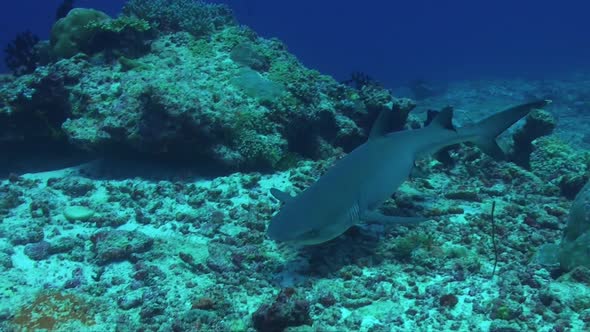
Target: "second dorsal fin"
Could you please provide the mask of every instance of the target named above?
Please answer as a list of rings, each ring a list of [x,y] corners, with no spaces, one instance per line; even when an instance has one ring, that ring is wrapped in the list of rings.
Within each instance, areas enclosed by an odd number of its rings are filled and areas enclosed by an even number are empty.
[[[453,107],[448,106],[438,112],[429,111],[427,120],[428,126],[439,127],[450,130],[456,131],[452,123],[453,113]]]

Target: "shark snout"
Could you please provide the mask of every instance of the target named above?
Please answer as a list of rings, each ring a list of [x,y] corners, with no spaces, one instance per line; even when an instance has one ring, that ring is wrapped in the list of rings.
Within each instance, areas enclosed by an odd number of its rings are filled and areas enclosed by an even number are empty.
[[[276,242],[290,242],[297,238],[298,234],[298,230],[295,223],[291,223],[291,218],[281,211],[272,218],[269,224],[266,232],[268,237]]]

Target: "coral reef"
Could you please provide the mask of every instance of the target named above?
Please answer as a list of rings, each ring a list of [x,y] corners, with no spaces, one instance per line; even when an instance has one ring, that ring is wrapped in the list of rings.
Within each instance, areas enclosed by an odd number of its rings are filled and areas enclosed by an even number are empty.
[[[535,110],[527,117],[525,123],[513,136],[514,145],[509,159],[526,168],[530,168],[530,156],[533,151],[533,141],[543,136],[551,135],[556,126],[556,121],[552,114],[543,110]]]
[[[588,77],[574,80],[454,82],[442,91],[425,91],[420,102],[398,97],[365,74],[356,74],[346,85],[302,65],[279,40],[262,38],[249,28],[237,25],[227,7],[186,0],[130,0],[119,18],[83,9],[68,10],[54,27],[53,41],[36,43],[40,61],[21,75],[0,76],[0,146],[3,152],[34,146],[38,155],[50,141],[49,156],[81,150],[97,160],[73,167],[47,167],[48,172],[21,172],[8,154],[3,154],[0,184],[0,330],[111,331],[537,331],[590,331],[590,267],[585,254],[588,244],[588,182],[590,162],[588,121],[579,121],[587,108]],[[269,193],[270,187],[297,194],[322,175],[331,164],[365,140],[371,125],[381,110],[392,110],[391,131],[422,127],[427,110],[453,105],[458,127],[508,105],[552,95],[553,107],[532,113],[522,127],[506,137],[514,142],[509,160],[494,160],[467,143],[448,150],[444,160],[420,159],[408,181],[380,208],[384,214],[432,217],[418,226],[357,225],[327,244],[302,248],[280,246],[265,237],[267,223],[280,205]]]
[[[61,92],[50,95],[64,116],[51,114],[52,131],[44,136],[68,138],[66,143],[91,152],[147,155],[154,158],[212,164],[225,169],[276,169],[298,158],[321,158],[333,155],[338,147],[349,151],[362,142],[374,118],[382,108],[393,109],[399,116],[396,129],[403,127],[413,104],[393,97],[387,90],[377,86],[366,86],[358,92],[316,72],[306,69],[278,42],[259,38],[249,29],[235,26],[230,22],[207,31],[210,35],[206,40],[201,34],[172,33],[150,15],[124,16],[114,19],[94,10],[75,9],[54,25],[51,44],[55,57],[64,59],[49,64],[31,75],[4,85],[0,93],[0,100],[4,101],[0,113],[4,117],[8,141],[17,137],[29,137],[34,133],[17,120],[29,112],[45,117],[50,117],[37,96],[42,86],[34,84],[48,78],[56,81]],[[155,39],[149,34],[152,24],[161,34]],[[95,66],[89,56],[102,58],[102,66]],[[123,35],[135,41],[135,46],[127,42]],[[148,54],[144,54],[146,44],[152,45]],[[43,135],[43,131],[35,130],[34,135]]]
[[[90,23],[103,21],[111,19],[108,15],[98,10],[82,8],[75,8],[69,12],[67,16],[58,20],[54,25],[51,32],[51,40],[52,53],[55,58],[69,58],[81,52],[86,52],[89,48],[93,47],[93,38],[96,30],[91,28]]]
[[[550,328],[569,322],[583,329],[582,318],[563,319],[582,309],[579,302],[562,299],[567,289],[576,289],[582,299],[586,288],[552,288],[548,285],[563,282],[542,266],[529,263],[534,250],[543,244],[559,241],[559,225],[567,216],[568,200],[559,194],[559,183],[540,179],[512,163],[496,162],[468,147],[461,147],[450,156],[459,160],[452,172],[436,163],[418,163],[418,173],[384,206],[385,212],[398,213],[405,211],[434,215],[440,222],[428,222],[414,229],[396,228],[355,227],[328,244],[292,252],[276,246],[264,236],[267,221],[278,206],[267,193],[270,187],[302,189],[322,173],[331,161],[301,161],[288,170],[274,174],[242,173],[195,181],[184,175],[180,180],[116,179],[103,172],[100,179],[92,178],[92,169],[71,174],[27,175],[12,178],[10,186],[4,184],[0,192],[13,197],[4,206],[5,217],[0,225],[0,266],[8,284],[19,283],[19,292],[2,298],[2,303],[12,304],[7,317],[27,317],[18,313],[27,308],[26,289],[37,290],[37,285],[96,298],[94,308],[101,313],[84,330],[97,331],[109,326],[124,330],[143,328],[219,330],[226,331],[300,329],[368,331],[398,325],[400,330],[433,327],[440,330],[485,328],[500,330],[509,326],[518,330],[534,329],[539,323]],[[496,278],[490,280],[493,258],[488,211],[491,199],[497,202],[496,227],[499,256]],[[63,213],[66,206],[85,206],[95,212],[89,220],[67,220]],[[581,269],[571,271],[571,280],[590,280]],[[71,326],[82,319],[64,317],[57,326]],[[23,260],[37,263],[22,266]],[[127,166],[137,170],[145,165]],[[480,200],[472,200],[474,192]]]
[[[69,58],[79,53],[90,55],[100,53],[107,59],[115,58],[119,56],[136,57],[146,53],[149,49],[149,42],[151,26],[147,21],[135,17],[123,16],[113,19],[104,13],[93,9],[75,8],[69,12],[67,16],[58,20],[54,25],[51,34],[51,55],[56,59]]]
[[[586,150],[577,150],[556,137],[542,137],[533,142],[534,150],[530,157],[530,163],[532,172],[543,179],[558,186],[561,194],[570,199],[573,199],[584,185],[588,179],[588,173],[590,169],[590,153]]]
[[[40,39],[29,31],[27,31],[17,35],[14,40],[9,43],[4,50],[5,54],[5,62],[7,66],[12,72],[16,76],[32,73],[39,64],[40,58],[36,46]]]
[[[282,331],[289,327],[305,325],[311,325],[312,321],[309,315],[309,303],[302,299],[296,299],[295,290],[288,288],[281,291],[277,296],[273,303],[269,305],[263,305],[252,315],[253,325],[256,330],[262,332],[269,332]]]
[[[126,2],[123,11],[126,15],[135,16],[139,18],[144,19],[152,24],[159,30],[163,32],[170,32],[185,31],[190,33],[197,37],[203,36],[223,27],[234,23],[233,15],[228,7],[224,5],[206,3],[202,1],[184,0],[131,0]]]
[[[559,253],[559,263],[562,268],[569,271],[576,267],[581,266],[590,267],[590,257],[587,255],[590,250],[590,183],[583,187],[576,197],[569,212],[568,223],[565,229],[563,238],[560,244]]]

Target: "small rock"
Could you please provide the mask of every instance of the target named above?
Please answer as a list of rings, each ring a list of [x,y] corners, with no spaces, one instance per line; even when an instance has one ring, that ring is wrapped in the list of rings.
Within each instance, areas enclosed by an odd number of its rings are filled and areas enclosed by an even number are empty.
[[[117,303],[120,309],[127,310],[141,306],[143,304],[143,300],[142,295],[136,292],[134,293],[126,294],[118,298]]]
[[[215,307],[215,303],[214,300],[208,297],[200,297],[200,298],[193,302],[192,307],[194,309],[207,310],[211,310]]]
[[[451,308],[455,307],[458,302],[458,297],[452,294],[445,294],[447,295],[442,295],[439,299],[439,305],[442,307],[446,307]]]
[[[129,259],[134,254],[146,252],[153,246],[153,239],[140,232],[133,231],[114,230],[116,231],[102,231],[95,234],[91,237],[94,247],[93,249],[96,254],[96,258],[99,264],[106,264],[113,261],[117,261]]]
[[[62,253],[66,253],[71,252],[74,248],[78,247],[83,248],[84,244],[82,240],[74,237],[65,237],[65,236],[57,239],[52,242],[49,249],[50,254]]]
[[[76,221],[87,221],[94,216],[95,212],[91,209],[87,207],[81,206],[70,206],[65,209],[63,213],[66,219],[71,222]]]
[[[42,241],[40,242],[26,245],[24,249],[24,253],[30,258],[37,261],[45,259],[50,255],[49,251],[50,245],[47,241]]]

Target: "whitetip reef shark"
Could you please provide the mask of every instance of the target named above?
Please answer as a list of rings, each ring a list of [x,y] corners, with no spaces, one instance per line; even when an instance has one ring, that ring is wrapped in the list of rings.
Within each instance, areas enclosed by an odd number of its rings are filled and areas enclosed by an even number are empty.
[[[495,141],[496,137],[534,109],[544,108],[550,100],[540,100],[510,108],[492,115],[476,123],[455,129],[452,124],[453,109],[448,107],[441,111],[428,126],[419,129],[393,132],[388,132],[394,111],[382,111],[377,118],[366,142],[335,163],[330,169],[313,184],[295,197],[276,189],[271,189],[271,194],[284,204],[280,210],[272,219],[267,230],[268,237],[277,242],[299,245],[316,245],[336,238],[352,226],[359,223],[415,223],[427,220],[429,218],[387,216],[377,212],[377,208],[394,193],[410,174],[416,159],[433,153],[444,147],[463,142],[472,142],[489,155],[495,158],[503,158],[504,153]]]

